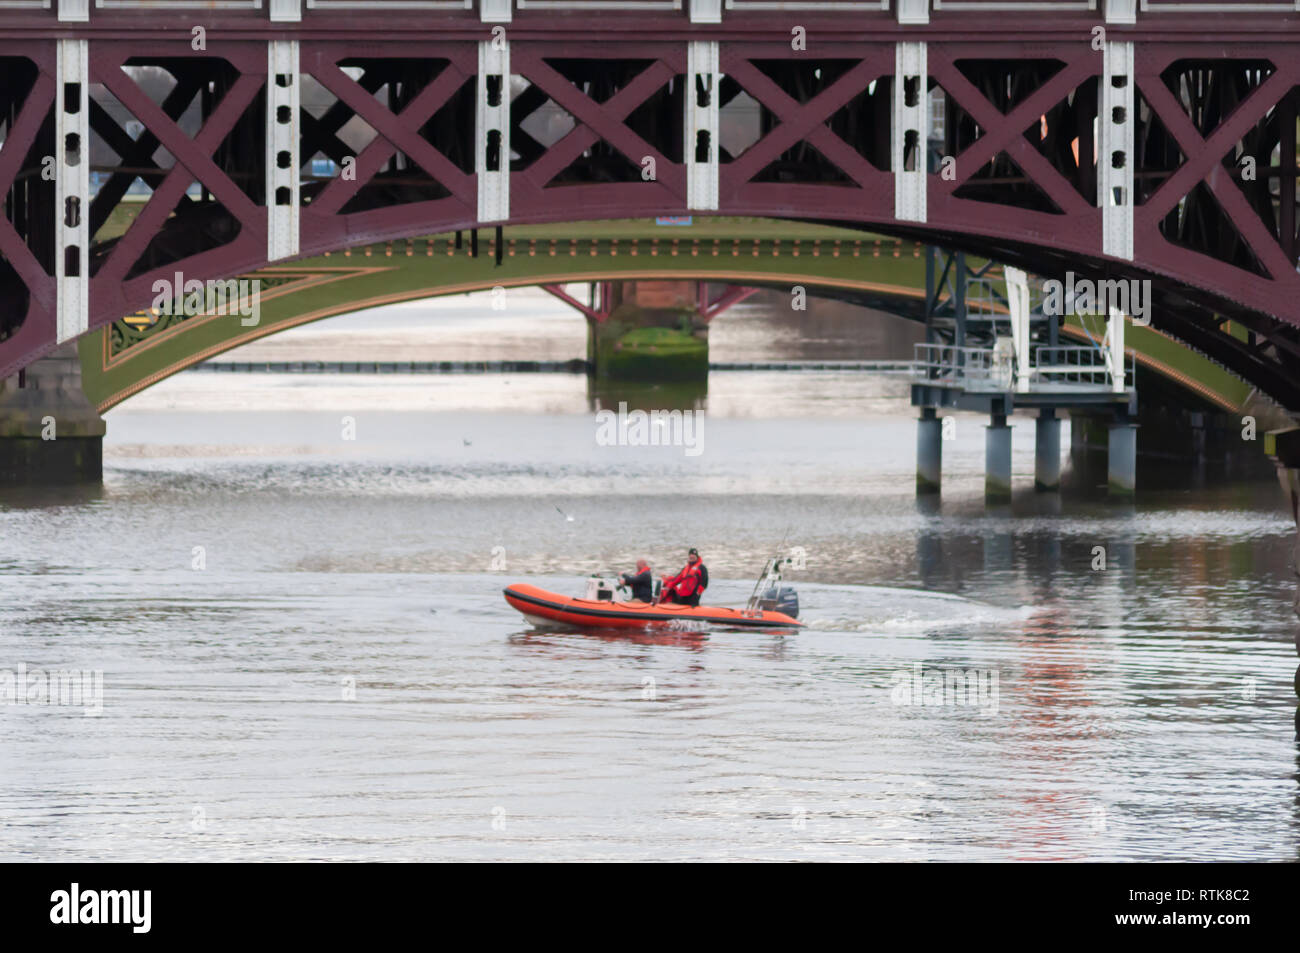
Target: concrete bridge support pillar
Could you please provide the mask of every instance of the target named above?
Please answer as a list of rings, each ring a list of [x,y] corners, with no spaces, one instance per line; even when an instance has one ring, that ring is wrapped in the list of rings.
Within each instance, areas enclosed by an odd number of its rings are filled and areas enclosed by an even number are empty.
[[[0,382],[0,485],[38,485],[98,482],[102,479],[102,442],[106,424],[81,389],[81,365],[75,341],[63,343],[48,356],[29,365],[24,372]]]
[[[1265,452],[1273,460],[1287,503],[1296,525],[1297,530],[1293,545],[1293,570],[1300,581],[1300,426],[1265,432]],[[1297,587],[1293,601],[1294,612],[1300,616],[1300,587]],[[1300,697],[1300,667],[1297,667],[1294,679],[1295,693]],[[1296,630],[1295,638],[1296,651],[1300,654],[1300,629]],[[1300,735],[1300,707],[1295,714],[1296,731]]]
[[[1054,492],[1060,489],[1061,472],[1060,453],[1060,421],[1056,416],[1054,408],[1044,408],[1036,421],[1035,446],[1035,489],[1040,492]]]
[[[1274,462],[1279,480],[1289,509],[1297,526],[1294,569],[1298,580],[1300,580],[1300,427],[1269,431],[1265,435],[1265,452]],[[1296,613],[1300,617],[1300,586],[1295,593],[1294,606]],[[1297,635],[1297,651],[1300,652],[1300,631]]]
[[[922,409],[917,428],[917,458],[916,489],[918,496],[937,495],[941,490],[942,452],[942,421],[938,419],[935,408],[926,407]]]
[[[604,320],[589,322],[588,359],[597,378],[637,381],[705,381],[708,374],[708,325],[698,310],[696,282],[687,281],[626,281],[604,283],[602,287],[609,300],[601,302]]]
[[[1136,488],[1137,425],[1124,418],[1120,418],[1110,424],[1108,443],[1108,490],[1111,496],[1130,497],[1134,495]]]
[[[986,428],[986,462],[985,493],[986,501],[1008,501],[1011,495],[1012,434],[1005,415],[993,413],[990,424]]]

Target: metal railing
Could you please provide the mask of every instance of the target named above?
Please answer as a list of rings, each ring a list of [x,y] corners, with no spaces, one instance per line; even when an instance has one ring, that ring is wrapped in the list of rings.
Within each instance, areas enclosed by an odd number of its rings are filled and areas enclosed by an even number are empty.
[[[510,23],[516,14],[541,16],[550,11],[627,11],[633,13],[667,12],[697,23],[715,23],[778,11],[792,11],[835,14],[855,18],[872,14],[905,24],[922,26],[967,12],[1009,12],[1013,14],[1049,17],[1064,12],[1093,12],[1113,23],[1155,22],[1160,24],[1179,15],[1224,14],[1264,14],[1285,15],[1300,11],[1300,0],[1066,0],[0,0],[0,14],[42,12],[65,22],[92,22],[122,11],[209,8],[223,13],[268,19],[273,22],[297,22],[329,14],[450,12],[465,11],[488,23]]]
[[[917,380],[947,386],[963,386],[969,389],[992,389],[993,373],[993,352],[991,348],[966,347],[938,344],[916,344],[913,377]]]
[[[1108,351],[1093,346],[1050,346],[1042,345],[1033,347],[1033,358],[1030,378],[1031,384],[1049,381],[1059,384],[1085,384],[1109,387],[1113,384],[1113,374]],[[1126,385],[1131,379],[1135,365],[1133,355],[1129,354],[1125,359],[1124,372]]]
[[[1017,370],[1015,359],[1009,348],[1000,350],[988,347],[963,347],[941,344],[916,344],[912,380],[936,386],[958,388],[970,391],[1008,391],[1015,387]],[[1107,351],[1092,346],[1057,346],[1037,345],[1032,347],[1028,379],[1030,390],[1112,390],[1114,381]],[[1130,385],[1135,364],[1133,354],[1125,357],[1124,384]]]
[[[1004,281],[999,277],[980,277],[968,279],[965,292],[967,314],[968,318],[978,318],[1007,321],[1009,320],[1004,296],[999,295]]]

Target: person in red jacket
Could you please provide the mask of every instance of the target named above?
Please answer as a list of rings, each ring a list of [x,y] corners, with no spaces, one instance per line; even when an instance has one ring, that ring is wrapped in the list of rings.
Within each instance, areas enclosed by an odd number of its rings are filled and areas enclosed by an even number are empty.
[[[661,602],[696,606],[700,605],[700,597],[708,583],[707,570],[695,548],[689,550],[686,566],[673,578],[664,577]]]

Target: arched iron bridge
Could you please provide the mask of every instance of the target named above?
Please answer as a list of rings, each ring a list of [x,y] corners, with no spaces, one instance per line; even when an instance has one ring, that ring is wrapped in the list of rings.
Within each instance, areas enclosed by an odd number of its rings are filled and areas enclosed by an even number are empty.
[[[202,9],[168,2],[42,0],[0,3],[0,186],[6,193],[0,240],[0,377],[150,304],[159,280],[225,278],[361,244],[474,228],[663,215],[761,216],[842,225],[973,251],[1048,275],[1149,279],[1155,293],[1154,326],[1211,356],[1288,408],[1300,408],[1300,277],[1297,267],[1297,115],[1300,104],[1300,3],[1164,2],[893,0],[853,3],[644,0],[388,0],[236,0]]]

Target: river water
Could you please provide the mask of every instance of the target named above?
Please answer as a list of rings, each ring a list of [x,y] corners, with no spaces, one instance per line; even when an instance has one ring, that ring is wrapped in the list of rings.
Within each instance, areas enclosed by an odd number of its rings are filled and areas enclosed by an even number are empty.
[[[110,412],[103,489],[7,493],[0,505],[0,694],[8,673],[78,669],[102,672],[102,714],[74,704],[0,704],[0,860],[578,859],[1031,860],[1295,860],[1300,846],[1300,777],[1294,727],[1291,527],[1275,482],[1144,489],[1134,505],[1079,491],[986,509],[982,498],[983,420],[962,415],[945,450],[943,503],[919,505],[913,494],[915,429],[902,379],[848,372],[713,373],[698,447],[601,445],[583,377],[560,375],[398,376],[191,373],[164,382]],[[637,637],[534,630],[500,598],[504,584],[525,580],[578,595],[584,575],[649,558],[657,571],[675,571],[694,545],[711,566],[710,602],[742,604],[765,557],[796,548],[804,567],[791,573],[808,627],[793,634],[680,631]],[[791,356],[782,321],[743,312],[715,329],[715,360]],[[422,321],[481,358],[536,354],[576,333],[560,317],[478,353],[453,326],[465,316],[449,306]],[[1015,420],[1015,481],[1032,484],[1032,421]],[[300,353],[317,359],[352,319],[299,334]],[[411,332],[413,312],[396,311],[369,328],[390,343]],[[840,356],[894,356],[898,338],[850,349],[821,342]]]

